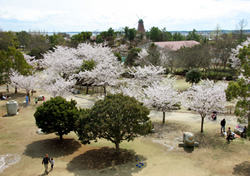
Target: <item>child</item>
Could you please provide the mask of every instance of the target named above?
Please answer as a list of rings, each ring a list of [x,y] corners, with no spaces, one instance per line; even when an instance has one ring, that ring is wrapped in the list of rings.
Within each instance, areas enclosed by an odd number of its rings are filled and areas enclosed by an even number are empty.
[[[51,164],[51,170],[53,170],[54,163],[55,163],[52,157],[50,162]]]
[[[35,104],[37,104],[38,100],[37,96],[36,98],[35,96]]]

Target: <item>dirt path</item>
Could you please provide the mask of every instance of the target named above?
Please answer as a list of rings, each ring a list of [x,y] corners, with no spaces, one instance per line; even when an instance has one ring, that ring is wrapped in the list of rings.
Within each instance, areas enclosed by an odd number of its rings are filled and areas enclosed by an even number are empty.
[[[189,111],[185,110],[181,110],[183,111],[176,111],[166,112],[166,120],[171,120],[191,122],[201,122],[201,118],[200,115],[194,112]],[[214,121],[208,119],[209,116],[206,117],[204,122],[205,124],[207,123],[218,124],[219,127],[220,125],[220,121],[225,118],[227,126],[231,126],[234,127],[238,124],[236,115],[231,114],[233,115],[223,114],[219,114],[217,115],[217,119],[218,120]],[[95,101],[96,101],[93,97],[81,95],[75,95],[67,98],[68,100],[73,99],[77,101],[77,105],[81,107],[88,108],[92,107],[93,106]],[[153,110],[151,110],[149,115],[151,119],[154,119],[161,120],[163,115],[161,111]]]

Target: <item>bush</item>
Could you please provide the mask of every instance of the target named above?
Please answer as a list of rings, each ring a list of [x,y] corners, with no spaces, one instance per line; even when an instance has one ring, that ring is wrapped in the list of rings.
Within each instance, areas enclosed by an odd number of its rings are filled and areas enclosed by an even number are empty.
[[[205,77],[205,73],[202,73],[202,79],[207,79],[214,80],[212,79],[219,80],[223,80],[223,78],[227,78],[225,79],[229,81],[232,80],[233,80],[233,75],[229,73],[225,73],[221,72],[217,73],[219,72],[213,72],[215,71],[211,72],[209,72]]]
[[[188,71],[189,70],[186,69],[182,70],[176,70],[174,73],[174,75],[178,75],[185,76]]]
[[[188,82],[192,84],[195,83],[199,83],[201,79],[201,75],[202,76],[200,71],[197,69],[193,69],[189,71],[188,71],[185,76],[186,78],[186,82]]]

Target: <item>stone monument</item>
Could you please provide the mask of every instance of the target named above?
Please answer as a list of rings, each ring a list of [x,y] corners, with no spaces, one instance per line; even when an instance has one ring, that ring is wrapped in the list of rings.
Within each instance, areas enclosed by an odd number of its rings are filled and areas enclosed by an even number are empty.
[[[8,115],[10,116],[18,114],[18,108],[19,110],[18,103],[14,100],[10,100],[10,101],[6,103],[7,116]]]
[[[198,147],[199,145],[199,143],[194,141],[194,134],[190,132],[184,132],[183,135],[183,142],[181,142],[179,143],[179,147]]]

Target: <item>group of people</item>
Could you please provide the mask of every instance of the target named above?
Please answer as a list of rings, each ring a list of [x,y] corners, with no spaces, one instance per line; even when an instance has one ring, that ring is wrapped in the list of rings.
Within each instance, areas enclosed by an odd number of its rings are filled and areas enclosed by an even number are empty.
[[[51,167],[51,172],[53,170],[54,164],[55,163],[52,157],[51,160],[48,155],[49,154],[46,154],[42,161],[42,165],[43,163],[45,168],[45,173],[48,174],[49,172],[48,171],[48,167],[50,161]]]
[[[230,127],[228,127],[228,129],[226,133],[227,134],[227,138],[226,138],[229,142],[229,140],[233,140],[235,138],[234,134],[235,136],[234,132],[233,134]],[[225,119],[223,119],[220,124],[221,126],[221,133],[225,133],[225,127],[226,123]],[[241,133],[241,137],[242,139],[245,133],[246,135],[246,126],[244,126],[244,128],[242,132]]]
[[[9,98],[9,96],[3,96],[3,93],[1,93],[0,96],[0,100],[4,100]]]

